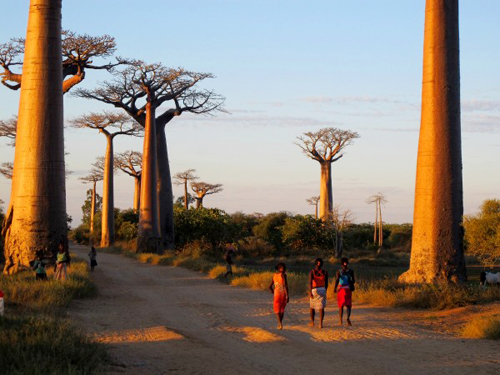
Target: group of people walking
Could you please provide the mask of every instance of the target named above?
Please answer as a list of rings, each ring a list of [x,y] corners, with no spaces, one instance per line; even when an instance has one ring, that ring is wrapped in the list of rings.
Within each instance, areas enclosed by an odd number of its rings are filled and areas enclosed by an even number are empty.
[[[315,267],[309,273],[308,285],[310,309],[310,326],[314,326],[315,321],[316,311],[319,311],[319,327],[323,329],[324,312],[327,300],[327,291],[329,284],[329,276],[327,271],[323,267],[323,259],[317,258],[314,263]],[[352,307],[352,292],[355,288],[354,286],[355,282],[354,271],[348,267],[349,262],[347,258],[341,258],[341,267],[336,273],[335,278],[334,291],[337,296],[337,302],[339,309],[339,325],[343,324],[344,307],[346,308],[347,316],[346,321],[349,326],[352,326],[350,318]],[[278,323],[278,329],[283,329],[283,319],[286,305],[289,301],[289,294],[286,270],[286,265],[283,263],[278,263],[275,268],[276,270],[269,288],[274,296],[273,309],[277,317]]]

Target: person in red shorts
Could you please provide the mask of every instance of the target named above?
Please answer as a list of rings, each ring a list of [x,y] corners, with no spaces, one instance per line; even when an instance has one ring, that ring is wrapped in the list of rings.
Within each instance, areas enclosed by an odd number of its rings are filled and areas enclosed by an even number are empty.
[[[350,327],[352,325],[350,319],[352,307],[352,292],[354,289],[355,280],[354,275],[354,271],[348,268],[348,263],[349,263],[347,258],[342,258],[341,261],[342,268],[336,272],[336,278],[334,290],[337,295],[337,298],[339,310],[339,315],[340,325],[344,324],[343,323],[343,309],[345,305],[347,312],[347,323]]]
[[[284,263],[278,263],[275,268],[276,272],[273,276],[273,278],[269,288],[273,294],[274,298],[273,309],[277,316],[278,322],[278,328],[280,331],[283,327],[283,320],[285,307],[289,300],[289,295],[286,272],[286,267]]]

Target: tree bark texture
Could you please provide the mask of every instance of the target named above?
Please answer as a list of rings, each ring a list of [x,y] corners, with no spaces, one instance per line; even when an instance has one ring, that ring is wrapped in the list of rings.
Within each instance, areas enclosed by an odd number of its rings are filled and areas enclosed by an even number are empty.
[[[155,118],[155,109],[149,100],[146,106],[146,117],[144,137],[143,158],[141,181],[140,208],[137,247],[137,252],[146,252],[157,253],[161,252],[161,244],[159,224],[159,210],[157,188],[157,148]]]
[[[91,199],[91,203],[90,222],[90,235],[92,244],[94,240],[93,236],[94,232],[94,221],[96,210],[96,185],[97,181],[93,181],[93,186]]]
[[[333,198],[332,193],[331,167],[331,161],[325,161],[320,163],[321,167],[320,196],[320,209],[319,216],[321,220],[326,221],[331,219]]]
[[[138,213],[139,212],[140,204],[140,197],[141,181],[141,177],[139,176],[134,176],[135,185],[134,186],[134,192],[133,209],[135,213]]]
[[[195,197],[196,201],[196,209],[201,209],[203,206],[203,197]]]
[[[4,272],[10,274],[17,272],[21,266],[29,266],[29,262],[36,258],[36,253],[41,250],[47,258],[55,254],[58,244],[62,241],[67,245],[63,116],[63,109],[61,39],[61,0],[31,0],[30,5],[23,68],[23,83],[21,87],[11,199],[3,229],[5,237],[5,252],[6,262]]]
[[[166,123],[159,123],[156,125],[157,137],[157,149],[158,171],[158,188],[159,210],[159,217],[160,233],[162,241],[162,247],[167,250],[174,250],[174,229],[173,206],[173,193],[171,175],[169,164],[167,141],[165,131],[165,127]]]
[[[461,226],[463,209],[460,103],[458,0],[426,0],[422,96],[422,112],[418,153],[415,195],[414,220],[410,269],[400,277],[402,281],[410,283],[429,283],[439,281],[466,281],[466,273],[463,248],[463,231]]]
[[[114,222],[114,180],[113,167],[114,163],[113,144],[113,135],[106,135],[107,145],[105,159],[103,185],[102,215],[101,234],[101,247],[108,247],[113,245],[115,237]]]

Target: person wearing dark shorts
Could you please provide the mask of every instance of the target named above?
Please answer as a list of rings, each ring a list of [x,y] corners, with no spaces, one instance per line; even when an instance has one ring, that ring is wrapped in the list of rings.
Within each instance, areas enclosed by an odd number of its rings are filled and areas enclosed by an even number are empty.
[[[97,265],[97,261],[96,260],[97,254],[96,250],[94,246],[92,246],[90,251],[88,254],[88,255],[90,259],[90,267],[91,271],[94,271],[94,267],[98,266]]]

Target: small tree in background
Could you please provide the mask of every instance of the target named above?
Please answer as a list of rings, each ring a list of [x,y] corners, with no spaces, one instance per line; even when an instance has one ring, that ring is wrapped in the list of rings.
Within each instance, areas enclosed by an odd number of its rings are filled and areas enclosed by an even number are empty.
[[[135,183],[134,192],[133,208],[134,212],[138,212],[140,205],[140,200],[141,178],[142,172],[141,168],[142,164],[142,153],[135,151],[130,150],[119,154],[114,158],[115,167],[121,170],[121,171],[134,178]]]
[[[467,248],[467,252],[472,255],[478,257],[483,264],[496,264],[500,263],[500,199],[490,199],[484,201],[481,206],[479,214],[473,215],[467,215],[464,217],[465,237]]]
[[[82,177],[78,178],[84,183],[92,183],[92,189],[87,192],[87,196],[89,195],[89,191],[91,192],[90,197],[90,207],[89,222],[90,236],[93,242],[94,240],[94,221],[96,210],[101,210],[101,203],[98,204],[98,196],[100,201],[102,201],[101,197],[99,197],[96,191],[96,183],[103,180],[103,165],[98,161],[93,164],[93,168],[87,176]],[[84,220],[85,218],[85,211],[84,213]]]
[[[332,214],[332,222],[335,233],[335,257],[338,259],[342,258],[344,246],[344,240],[343,236],[346,229],[353,223],[354,217],[352,213],[349,209],[341,209],[340,205],[336,205],[333,209]]]
[[[197,182],[191,184],[191,188],[196,195],[195,197],[196,201],[196,208],[199,209],[203,207],[203,200],[205,196],[218,193],[223,191],[222,184],[210,184],[203,182]]]
[[[320,197],[318,196],[314,196],[306,200],[306,202],[310,205],[316,206],[315,207],[315,218],[318,219],[318,205],[320,201]]]
[[[193,173],[197,170],[193,169],[188,169],[188,170],[181,172],[178,173],[174,175],[174,179],[176,180],[175,184],[178,185],[184,185],[184,208],[188,210],[189,202],[188,183],[190,183],[195,180],[200,178]]]
[[[379,193],[373,195],[367,199],[366,204],[375,204],[375,210],[376,216],[375,214],[374,231],[374,244],[378,244],[378,252],[380,252],[382,248],[383,244],[383,226],[382,213],[381,206],[388,202],[385,195],[379,192]]]

